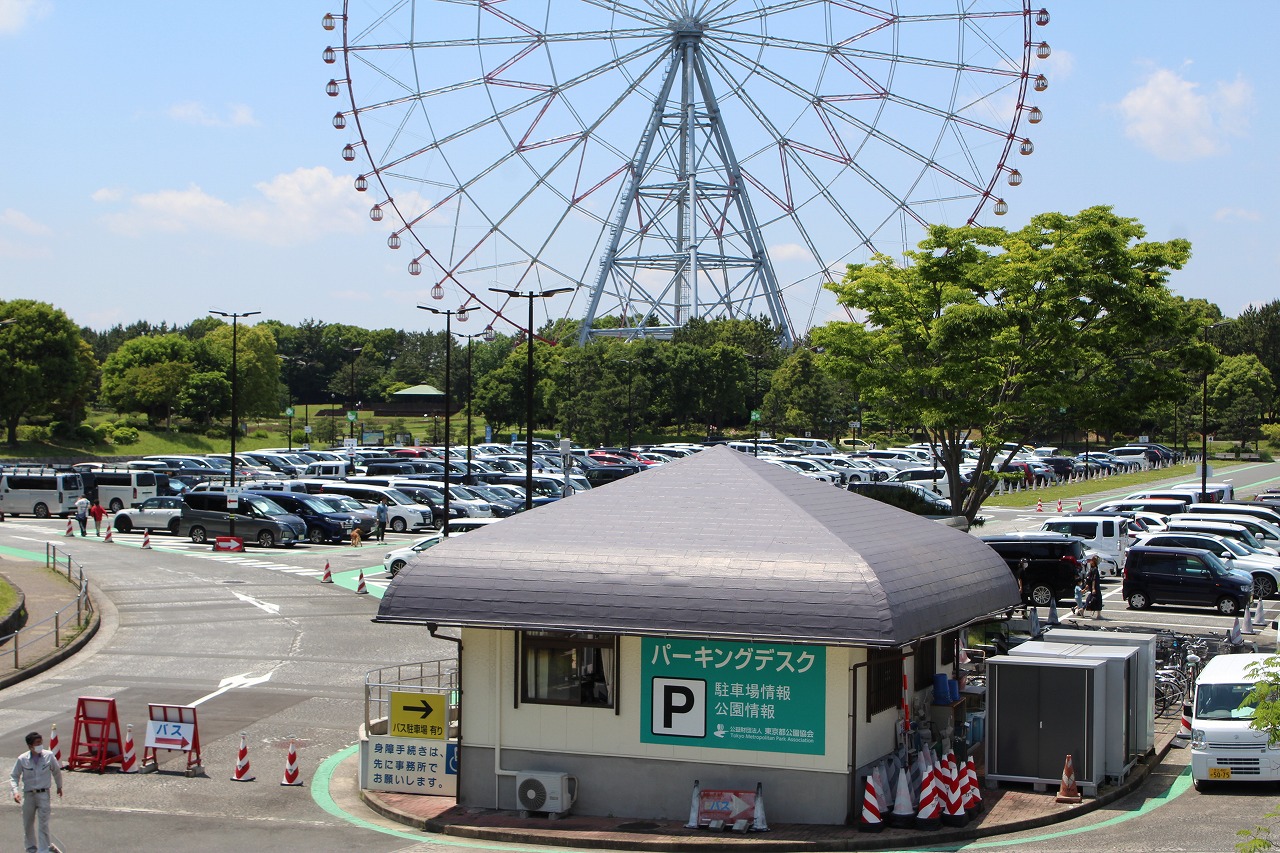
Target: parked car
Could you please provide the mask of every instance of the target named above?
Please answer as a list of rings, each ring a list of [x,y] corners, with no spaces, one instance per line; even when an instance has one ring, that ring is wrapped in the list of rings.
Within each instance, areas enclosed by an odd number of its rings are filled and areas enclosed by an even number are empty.
[[[1254,586],[1253,576],[1246,572],[1232,569],[1214,554],[1202,549],[1137,546],[1128,550],[1121,593],[1131,609],[1144,609],[1154,604],[1211,606],[1223,615],[1232,616],[1243,612],[1250,602]]]
[[[341,543],[349,539],[353,529],[360,525],[360,520],[350,513],[335,510],[331,506],[309,494],[276,490],[272,491],[255,490],[244,494],[259,494],[267,497],[286,511],[301,518],[306,524],[305,538],[312,544]]]
[[[1161,457],[1159,453],[1149,448],[1137,446],[1123,446],[1108,449],[1108,453],[1118,458],[1137,462],[1141,468],[1151,468],[1161,463]]]
[[[1200,549],[1210,551],[1232,568],[1249,572],[1254,578],[1253,596],[1256,600],[1272,597],[1280,586],[1280,558],[1252,553],[1248,549],[1231,539],[1215,535],[1182,531],[1154,531],[1139,535],[1136,544],[1144,546]]]
[[[1073,598],[1075,585],[1081,576],[1086,553],[1086,545],[1080,538],[1052,532],[1037,531],[984,536],[978,537],[999,553],[1016,577],[1024,559],[1027,563],[1023,574],[1022,593],[1024,601],[1037,606],[1047,606],[1054,601]]]
[[[179,523],[183,504],[181,498],[172,496],[146,498],[137,508],[124,509],[116,513],[112,522],[118,532],[129,533],[135,529],[160,531],[162,530],[174,535],[179,534]]]
[[[259,495],[241,494],[233,507],[229,506],[227,492],[202,491],[185,493],[180,499],[183,503],[179,526],[180,535],[189,536],[194,543],[202,544],[215,537],[232,535],[231,524],[234,517],[235,527],[234,535],[246,541],[252,541],[265,548],[280,545],[291,547],[306,535],[306,525],[302,519],[288,513],[272,500]]]
[[[1084,541],[1086,548],[1100,557],[1100,562],[1105,562],[1105,570],[1114,575],[1119,574],[1129,542],[1127,526],[1129,520],[1121,516],[1073,514],[1066,517],[1045,520],[1041,525],[1041,530],[1077,537]]]
[[[1278,554],[1277,550],[1266,545],[1252,534],[1248,528],[1242,525],[1227,521],[1209,521],[1190,519],[1180,516],[1172,516],[1166,527],[1167,531],[1180,530],[1211,533],[1233,539],[1251,550],[1274,556]]]
[[[440,543],[443,539],[443,535],[439,532],[434,532],[415,541],[410,545],[390,551],[384,557],[384,568],[393,579],[406,565],[409,561],[422,552]]]
[[[430,528],[432,524],[432,514],[429,508],[422,506],[395,489],[377,486],[335,481],[326,481],[321,493],[340,494],[354,498],[372,508],[379,502],[386,502],[388,510],[388,526],[393,532],[404,532]]]

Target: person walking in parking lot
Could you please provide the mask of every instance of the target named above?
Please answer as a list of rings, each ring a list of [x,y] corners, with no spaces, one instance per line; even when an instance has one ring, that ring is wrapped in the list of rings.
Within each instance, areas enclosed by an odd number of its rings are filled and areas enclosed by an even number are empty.
[[[31,732],[24,737],[29,750],[18,757],[11,773],[11,782],[14,801],[22,806],[25,849],[28,853],[48,853],[51,849],[49,828],[51,809],[50,789],[55,787],[59,798],[63,796],[62,771],[52,752],[43,751],[43,737],[37,732]]]
[[[1090,613],[1094,619],[1102,619],[1103,600],[1101,586],[1101,575],[1099,569],[1099,557],[1095,554],[1087,562],[1088,568],[1086,572],[1084,585],[1085,593],[1085,610]]]
[[[102,508],[98,500],[94,500],[88,511],[94,522],[95,528],[95,535],[101,538],[101,523],[107,514],[106,510]]]
[[[87,524],[90,507],[90,502],[86,495],[82,495],[75,503],[75,517],[78,523],[80,530],[80,535],[83,537],[87,535]]]
[[[377,542],[383,542],[388,518],[387,502],[384,500],[378,502],[375,511],[375,537]]]

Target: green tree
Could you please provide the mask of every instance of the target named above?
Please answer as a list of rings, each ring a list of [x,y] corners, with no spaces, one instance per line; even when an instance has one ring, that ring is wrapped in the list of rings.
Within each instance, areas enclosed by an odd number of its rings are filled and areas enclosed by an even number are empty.
[[[766,395],[764,406],[766,411],[779,411],[783,414],[780,426],[786,431],[796,433],[810,432],[816,436],[832,438],[835,423],[843,414],[840,395],[834,381],[821,367],[819,360],[809,348],[803,346],[796,349],[773,374],[771,391]]]
[[[1198,348],[1195,319],[1165,288],[1169,271],[1181,268],[1191,252],[1187,241],[1144,242],[1145,231],[1136,220],[1116,216],[1108,207],[1091,207],[1074,216],[1055,213],[1038,214],[1024,229],[933,226],[904,267],[881,255],[873,263],[850,265],[841,283],[829,285],[844,306],[866,314],[867,324],[839,323],[814,332],[812,342],[824,346],[865,403],[899,412],[900,423],[919,424],[943,455],[951,483],[951,499],[971,521],[995,484],[989,470],[1003,441],[1023,441],[1056,418],[1060,409],[1084,399],[1094,413],[1142,394],[1153,400],[1177,386],[1160,380]],[[958,470],[963,442],[980,432],[983,444],[972,489],[965,495]]]
[[[266,325],[258,324],[250,326],[242,325],[236,331],[236,359],[239,373],[237,385],[238,408],[241,418],[272,417],[279,415],[280,361],[273,332]],[[220,367],[230,382],[231,376],[233,330],[230,324],[223,323],[197,342],[196,351],[202,354],[198,361]],[[230,411],[229,399],[226,412]]]
[[[14,322],[0,327],[0,410],[3,416],[9,444],[16,445],[18,425],[23,418],[37,416],[68,409],[70,404],[85,399],[96,377],[97,364],[87,343],[82,340],[78,329],[65,313],[49,304],[23,299],[0,302],[0,318]]]
[[[125,341],[107,358],[102,370],[101,401],[118,412],[141,412],[145,414],[149,425],[154,426],[167,417],[177,408],[188,378],[195,367],[192,341],[176,333],[159,335],[143,335]]]

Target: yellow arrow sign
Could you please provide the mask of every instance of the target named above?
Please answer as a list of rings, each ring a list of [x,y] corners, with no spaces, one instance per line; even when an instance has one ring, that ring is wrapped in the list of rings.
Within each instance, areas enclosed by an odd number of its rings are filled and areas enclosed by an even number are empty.
[[[447,732],[447,697],[443,694],[404,692],[390,692],[389,735],[395,737],[406,737],[445,740]]]

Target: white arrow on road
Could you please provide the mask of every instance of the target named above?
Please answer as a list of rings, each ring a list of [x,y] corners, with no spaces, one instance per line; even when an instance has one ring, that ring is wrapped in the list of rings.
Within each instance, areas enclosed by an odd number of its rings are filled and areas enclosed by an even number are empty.
[[[280,606],[258,600],[250,596],[245,595],[238,592],[233,592],[234,596],[243,602],[248,603],[269,613],[276,616],[280,611]]]
[[[273,673],[269,672],[262,676],[253,676],[248,673],[241,674],[222,679],[217,690],[190,703],[191,706],[199,705],[232,689],[250,687],[268,681]]]

